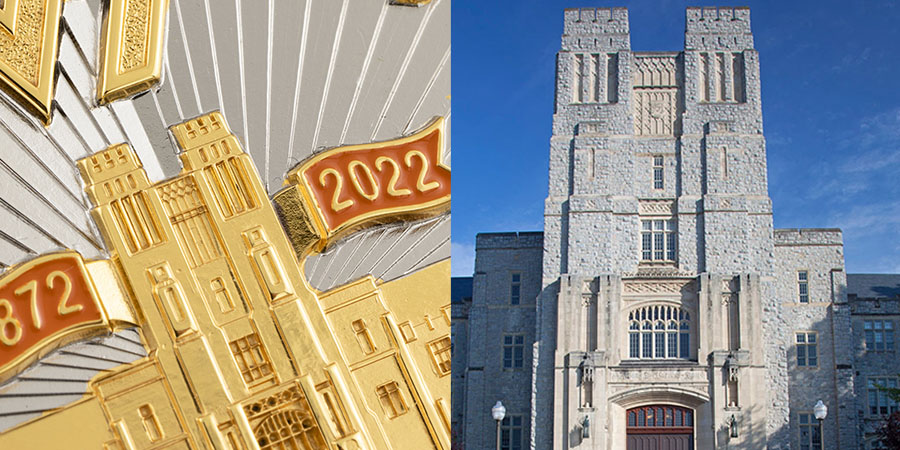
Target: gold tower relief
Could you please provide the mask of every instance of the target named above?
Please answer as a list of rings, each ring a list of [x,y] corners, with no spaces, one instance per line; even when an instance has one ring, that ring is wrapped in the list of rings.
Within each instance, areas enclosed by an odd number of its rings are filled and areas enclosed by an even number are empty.
[[[91,214],[100,229],[110,254],[109,261],[85,261],[75,252],[43,256],[8,271],[0,281],[0,292],[18,296],[13,303],[0,301],[0,380],[5,380],[60,343],[138,325],[148,357],[97,376],[83,399],[0,434],[4,448],[203,449],[449,449],[450,347],[449,260],[387,283],[369,276],[324,293],[310,287],[302,274],[305,257],[342,235],[374,223],[443,213],[449,209],[449,169],[442,166],[443,122],[440,118],[418,134],[392,141],[333,149],[316,155],[292,170],[285,188],[271,203],[248,155],[244,153],[219,112],[214,112],[172,127],[184,169],[177,177],[151,185],[135,152],[126,144],[115,145],[77,162],[93,207]],[[61,267],[78,267],[77,277],[58,275]],[[23,307],[31,291],[35,320]],[[74,286],[71,294],[61,292],[63,284]],[[345,212],[340,202],[354,202]]]

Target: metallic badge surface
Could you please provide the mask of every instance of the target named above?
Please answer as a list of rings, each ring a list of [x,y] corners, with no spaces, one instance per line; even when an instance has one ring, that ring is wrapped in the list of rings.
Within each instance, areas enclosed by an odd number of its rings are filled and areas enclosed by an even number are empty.
[[[6,1],[0,8],[0,155],[0,263],[6,268],[0,275],[0,448],[341,448],[450,448],[449,163],[449,1],[413,2],[414,9],[388,0],[358,3],[317,0],[254,2],[120,0]],[[41,43],[28,51],[49,51],[46,64],[14,46],[36,35]],[[34,34],[38,18],[45,33]]]

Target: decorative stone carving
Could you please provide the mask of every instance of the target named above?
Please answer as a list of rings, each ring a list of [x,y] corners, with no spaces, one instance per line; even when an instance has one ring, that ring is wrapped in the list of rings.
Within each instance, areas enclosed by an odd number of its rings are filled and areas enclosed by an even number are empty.
[[[678,294],[691,291],[693,288],[693,281],[686,281],[682,280],[674,281],[630,281],[625,281],[623,292],[626,294]]]
[[[674,201],[670,200],[639,200],[639,215],[658,215],[673,216],[676,212],[676,206]]]
[[[636,135],[670,135],[674,133],[676,117],[676,106],[678,94],[677,71],[676,59],[675,55],[648,55],[635,57],[634,86],[634,122]]]
[[[623,273],[623,278],[681,278],[679,279],[693,278],[697,275],[694,272],[681,270],[676,267],[670,266],[648,266],[639,267],[636,272],[627,272]]]
[[[673,55],[656,56],[646,55],[635,55],[634,87],[677,87],[676,74],[676,57]]]

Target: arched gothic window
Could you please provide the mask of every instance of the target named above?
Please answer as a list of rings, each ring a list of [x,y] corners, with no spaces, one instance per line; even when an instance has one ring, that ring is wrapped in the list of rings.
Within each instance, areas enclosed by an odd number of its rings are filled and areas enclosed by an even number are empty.
[[[628,318],[629,358],[634,359],[689,359],[691,355],[690,343],[691,319],[689,312],[677,306],[669,305],[648,305],[630,311]]]

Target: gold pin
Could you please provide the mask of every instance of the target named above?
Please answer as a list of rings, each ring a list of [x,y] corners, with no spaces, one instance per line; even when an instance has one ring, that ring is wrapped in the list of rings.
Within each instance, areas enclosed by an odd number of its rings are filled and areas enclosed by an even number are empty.
[[[271,204],[249,155],[245,154],[220,113],[215,112],[172,126],[184,168],[176,177],[151,184],[137,155],[128,144],[117,144],[77,162],[92,207],[91,214],[104,238],[111,259],[85,262],[76,251],[42,256],[6,272],[0,282],[0,379],[9,378],[40,356],[65,342],[136,323],[148,356],[95,376],[83,399],[0,434],[3,448],[72,448],[141,449],[176,448],[253,449],[299,448],[310,449],[450,448],[450,337],[449,260],[388,283],[368,276],[326,292],[317,292],[307,282],[302,268],[306,257],[353,230],[392,221],[443,214],[450,206],[450,170],[442,165],[443,119],[438,119],[419,133],[392,141],[330,149],[307,159],[289,173],[287,184]]]

